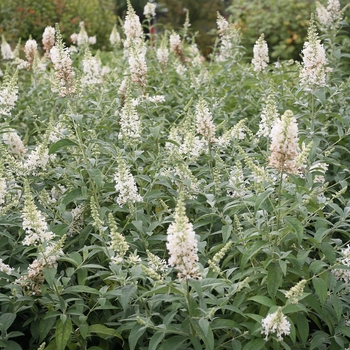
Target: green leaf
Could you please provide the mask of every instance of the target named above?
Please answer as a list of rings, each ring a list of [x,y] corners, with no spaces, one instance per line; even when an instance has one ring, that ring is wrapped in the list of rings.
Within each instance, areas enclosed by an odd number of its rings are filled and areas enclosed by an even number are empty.
[[[99,337],[104,339],[108,337],[116,337],[122,339],[124,339],[122,337],[115,329],[109,328],[102,324],[94,324],[89,326],[89,333],[96,333]]]
[[[275,190],[271,188],[270,188],[263,192],[262,194],[258,195],[255,201],[255,206],[254,204],[255,212],[257,212],[259,210],[262,205]]]
[[[13,323],[16,318],[16,314],[10,313],[4,313],[0,318],[0,327],[1,333],[2,333],[4,337],[6,333],[9,328]]]
[[[42,272],[43,272],[44,277],[46,281],[50,287],[50,288],[54,289],[55,278],[57,270],[56,268],[43,268]]]
[[[71,286],[67,288],[64,289],[64,292],[65,294],[70,293],[84,293],[95,294],[99,294],[99,291],[93,288],[87,286],[81,285],[74,285],[76,286]]]
[[[161,331],[154,333],[150,340],[148,349],[151,350],[157,350],[157,348],[158,344],[162,341],[165,335],[166,334],[162,331]]]
[[[299,245],[301,244],[303,237],[304,230],[302,225],[300,221],[297,219],[293,217],[285,217],[284,220],[285,224],[287,225],[289,229],[293,231],[296,235],[297,240]]]
[[[0,342],[0,347],[4,349],[5,350],[22,350],[22,347],[16,342],[12,340],[5,340]]]
[[[56,317],[49,317],[51,318],[47,318],[41,319],[40,323],[39,332],[40,337],[39,338],[39,342],[42,343],[49,333],[53,328],[56,321]]]
[[[97,168],[93,168],[88,170],[89,174],[91,177],[94,183],[95,183],[98,190],[102,189],[103,185],[104,185],[103,176],[102,172]]]
[[[144,333],[146,331],[147,327],[144,326],[137,323],[136,323],[132,329],[130,333],[128,338],[130,350],[134,350],[139,339]]]
[[[240,326],[235,321],[230,319],[216,318],[211,323],[211,328],[212,330],[219,329],[231,329],[235,327]]]
[[[322,306],[324,305],[327,297],[327,292],[328,288],[326,283],[323,279],[319,278],[313,278],[312,281],[317,295],[318,295],[320,302]]]
[[[269,298],[265,296],[259,295],[249,298],[248,300],[251,300],[263,305],[270,307],[276,306],[276,304]]]
[[[299,335],[301,342],[305,345],[308,339],[309,335],[309,324],[307,319],[304,314],[300,313],[298,313],[296,317],[297,317],[297,319],[296,326],[299,333]]]
[[[57,152],[60,149],[66,147],[72,146],[76,146],[78,145],[74,142],[68,139],[62,139],[52,144],[49,149],[49,155],[50,155]]]
[[[129,303],[132,297],[136,295],[135,294],[137,291],[137,287],[134,285],[126,285],[128,286],[124,286],[121,291],[122,298],[119,299],[124,311],[126,311],[129,305]]]
[[[265,340],[261,338],[257,338],[257,339],[252,340],[244,346],[243,350],[258,350],[262,349],[265,345]]]
[[[56,323],[55,342],[56,340],[56,350],[65,350],[65,348],[67,344],[71,334],[72,330],[72,326],[71,319],[68,317],[65,322],[62,322],[61,318],[58,319]]]
[[[334,309],[336,316],[337,320],[340,321],[343,313],[343,306],[341,301],[339,297],[335,294],[331,294],[329,298],[330,306]]]
[[[213,350],[214,348],[214,338],[213,333],[210,327],[210,324],[208,320],[204,318],[201,318],[198,322],[199,327],[200,327],[202,339],[206,345],[206,349],[209,350]]]
[[[173,336],[164,341],[164,342],[159,349],[160,350],[175,350],[179,348],[186,339],[184,336]]]
[[[245,251],[243,255],[241,260],[240,267],[242,269],[245,267],[246,263],[262,250],[262,248],[267,246],[267,244],[263,241],[260,240],[260,241],[255,242],[250,248]]]
[[[82,193],[81,188],[76,188],[64,196],[62,203],[65,205],[67,205],[72,202],[76,199],[82,196]]]
[[[224,225],[222,228],[222,234],[223,242],[226,243],[230,237],[232,230],[232,225]]]
[[[283,280],[283,274],[278,262],[273,262],[268,266],[267,271],[267,279],[266,284],[267,282],[267,288],[269,295],[273,298],[275,297],[278,289],[282,284]]]
[[[320,345],[324,345],[325,344],[325,340],[328,338],[328,334],[323,332],[315,332],[315,334],[311,342],[310,346],[310,350],[317,349],[318,349]]]
[[[345,336],[350,337],[350,328],[347,326],[338,326],[337,329],[339,331]]]

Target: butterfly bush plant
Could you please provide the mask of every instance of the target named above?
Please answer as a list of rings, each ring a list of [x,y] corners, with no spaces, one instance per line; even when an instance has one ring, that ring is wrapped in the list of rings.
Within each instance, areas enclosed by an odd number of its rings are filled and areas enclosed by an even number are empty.
[[[0,123],[0,348],[17,350],[200,349],[212,350],[307,349],[350,349],[350,216],[349,175],[350,123],[348,57],[349,41],[342,36],[347,21],[337,0],[329,0],[327,4],[318,3],[316,13],[311,18],[300,61],[271,61],[263,32],[258,38],[252,54],[240,46],[241,31],[219,13],[217,17],[217,42],[209,60],[203,59],[190,32],[188,19],[183,30],[144,34],[139,18],[129,2],[125,19],[111,30],[111,51],[93,51],[91,46],[95,40],[81,23],[70,48],[63,40],[58,25],[48,24],[41,44],[32,39],[12,49],[3,37],[1,49]],[[157,8],[153,2],[145,8],[145,25],[152,25]]]

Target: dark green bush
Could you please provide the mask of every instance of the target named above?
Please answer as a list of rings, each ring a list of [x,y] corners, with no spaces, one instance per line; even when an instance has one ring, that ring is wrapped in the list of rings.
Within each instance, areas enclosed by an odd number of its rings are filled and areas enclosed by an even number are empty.
[[[23,41],[28,39],[30,35],[39,42],[41,42],[43,32],[46,26],[54,26],[56,22],[59,23],[64,39],[68,40],[70,35],[75,32],[79,31],[79,22],[84,21],[86,29],[89,35],[97,35],[97,47],[105,46],[108,42],[110,32],[116,20],[115,11],[115,4],[113,0],[91,0],[87,1],[73,0],[49,0],[45,1],[35,0],[2,0],[0,3],[0,33],[4,33],[8,42],[15,43],[20,37]]]

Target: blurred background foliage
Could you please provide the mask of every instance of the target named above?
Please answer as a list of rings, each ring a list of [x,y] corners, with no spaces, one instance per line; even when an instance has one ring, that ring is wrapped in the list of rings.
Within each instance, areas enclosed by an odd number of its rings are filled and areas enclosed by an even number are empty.
[[[226,17],[230,16],[242,33],[242,44],[247,50],[249,55],[256,40],[264,33],[269,46],[271,60],[284,59],[300,59],[300,54],[306,35],[311,13],[315,12],[315,0],[309,0],[200,0],[158,0],[157,15],[157,27],[159,31],[172,28],[178,31],[182,29],[188,10],[191,24],[190,32],[196,35],[196,42],[205,56],[211,52],[215,41],[217,10]],[[113,26],[117,21],[118,16],[123,19],[126,13],[127,0],[0,0],[0,34],[4,33],[8,41],[13,47],[20,37],[24,42],[30,35],[40,43],[45,26],[52,25],[58,22],[65,40],[69,43],[69,36],[79,30],[79,22],[84,21],[88,34],[97,36],[96,48],[109,47],[109,35]],[[143,21],[143,8],[148,0],[131,0],[132,6]],[[348,0],[341,0],[342,7],[347,4]],[[325,5],[327,0],[319,1]],[[349,15],[350,7],[345,14]]]

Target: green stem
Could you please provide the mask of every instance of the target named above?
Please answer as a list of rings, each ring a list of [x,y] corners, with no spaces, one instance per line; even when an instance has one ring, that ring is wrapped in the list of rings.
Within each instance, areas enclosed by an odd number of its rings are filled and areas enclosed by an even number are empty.
[[[188,281],[188,279],[186,279],[186,300],[188,311],[189,318],[190,320],[190,325],[191,333],[194,337],[196,334],[196,333],[192,323],[192,314],[190,304],[190,291]]]
[[[283,170],[281,170],[280,174],[280,178],[278,192],[278,199],[277,208],[276,231],[279,231],[280,226],[281,214],[281,207],[280,209],[281,201],[282,190],[283,174]]]

